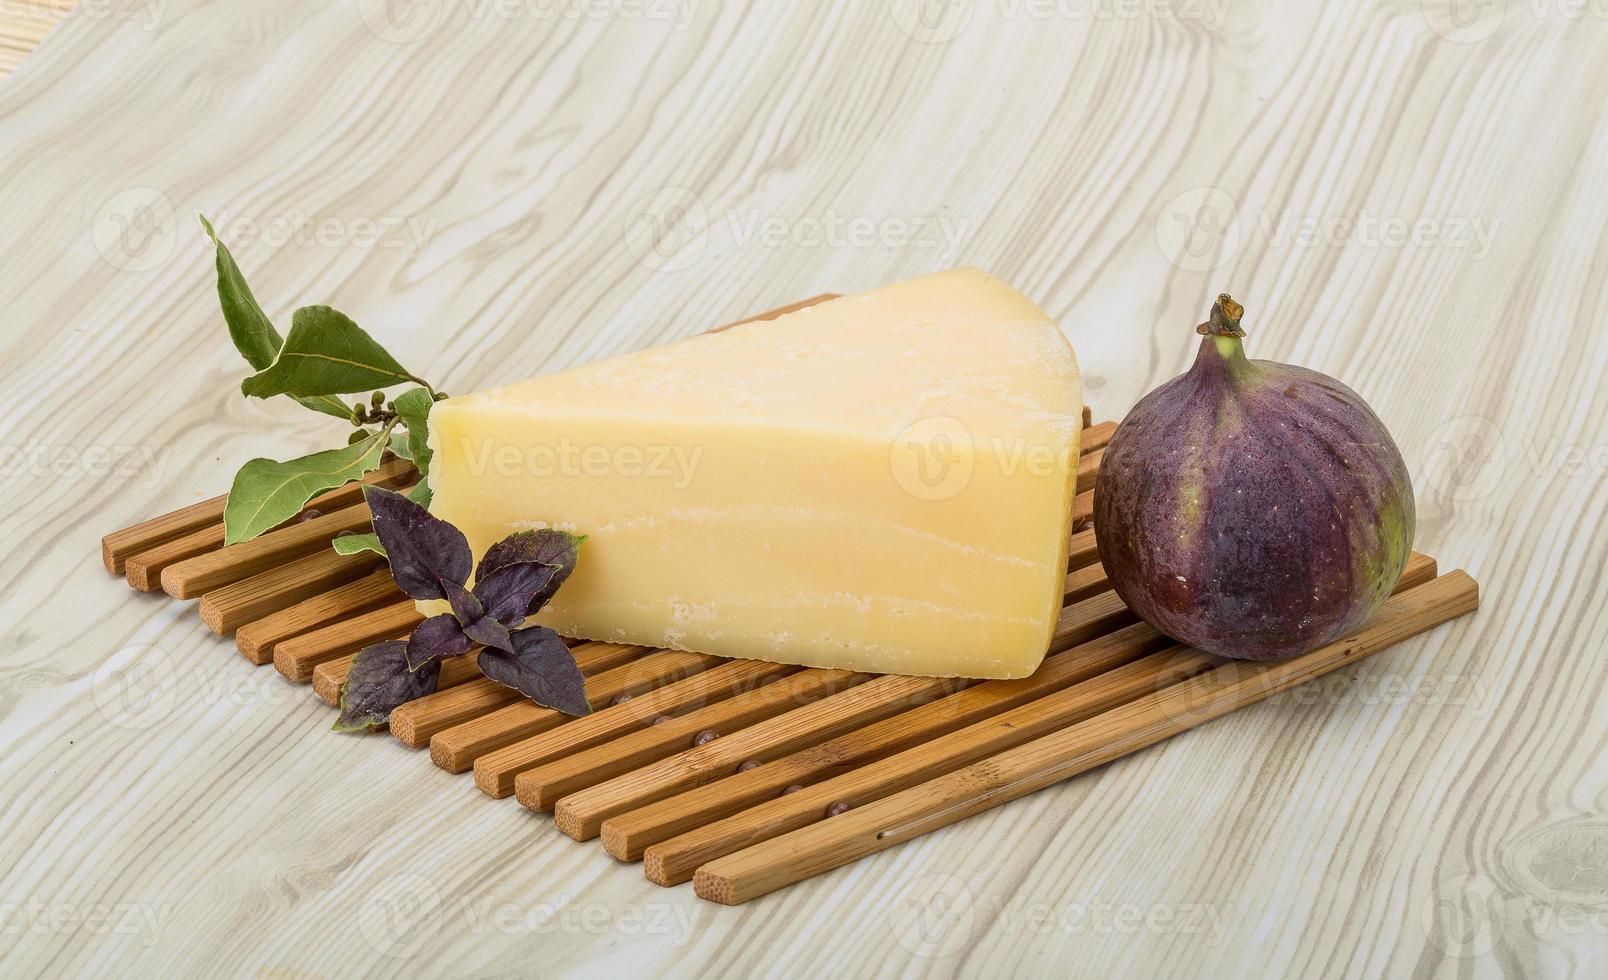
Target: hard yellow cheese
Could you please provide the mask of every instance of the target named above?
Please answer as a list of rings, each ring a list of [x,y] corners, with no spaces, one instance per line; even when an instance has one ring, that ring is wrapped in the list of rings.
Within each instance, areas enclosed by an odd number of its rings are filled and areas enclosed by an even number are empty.
[[[432,410],[432,512],[462,528],[476,554],[514,530],[553,526],[587,536],[576,572],[537,620],[571,636],[782,662],[879,672],[1001,678],[1033,673],[1047,649],[1063,593],[1082,404],[1080,375],[1073,352],[1056,325],[1022,295],[978,269],[958,269],[827,302],[792,314],[442,402]]]

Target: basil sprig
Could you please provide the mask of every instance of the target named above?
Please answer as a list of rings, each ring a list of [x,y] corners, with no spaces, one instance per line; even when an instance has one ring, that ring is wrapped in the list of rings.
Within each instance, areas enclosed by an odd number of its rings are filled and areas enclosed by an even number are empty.
[[[337,731],[361,731],[388,723],[392,710],[437,690],[441,661],[482,646],[476,662],[485,678],[520,692],[537,703],[574,716],[590,713],[582,672],[561,636],[547,627],[523,625],[554,596],[575,567],[583,538],[554,529],[519,531],[490,546],[475,567],[467,539],[457,528],[399,494],[376,487],[364,487],[364,495],[373,514],[377,548],[387,555],[394,580],[404,593],[417,600],[446,600],[450,610],[425,619],[406,640],[387,641],[365,647],[355,658],[340,693]],[[475,585],[467,585],[472,566]]]

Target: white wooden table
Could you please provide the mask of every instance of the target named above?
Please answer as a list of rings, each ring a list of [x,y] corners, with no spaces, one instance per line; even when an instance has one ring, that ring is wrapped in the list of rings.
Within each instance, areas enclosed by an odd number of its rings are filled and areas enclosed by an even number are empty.
[[[1222,0],[766,3],[660,0],[537,2],[111,0],[81,6],[0,89],[0,490],[0,974],[329,976],[835,974],[1131,976],[1608,976],[1608,605],[1601,582],[1608,553],[1608,9],[1541,2],[1233,3]],[[1396,433],[1419,490],[1419,547],[1482,581],[1483,610],[1348,670],[1060,786],[735,910],[658,887],[507,800],[496,804],[389,739],[333,736],[327,708],[205,631],[185,604],[131,593],[96,561],[100,534],[222,490],[241,460],[320,449],[341,431],[286,403],[244,402],[233,390],[243,371],[218,314],[197,209],[216,219],[273,315],[313,301],[336,304],[456,393],[642,347],[826,290],[852,291],[963,263],[988,267],[1055,314],[1080,351],[1097,415],[1114,417],[1187,363],[1210,296],[1227,287],[1247,305],[1252,354],[1306,363],[1361,390]]]

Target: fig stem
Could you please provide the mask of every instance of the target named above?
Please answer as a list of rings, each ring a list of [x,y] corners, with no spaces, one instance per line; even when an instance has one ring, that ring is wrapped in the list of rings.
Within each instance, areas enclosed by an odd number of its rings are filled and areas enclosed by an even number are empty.
[[[1242,338],[1246,335],[1241,326],[1241,321],[1244,311],[1242,306],[1231,298],[1229,294],[1225,293],[1219,295],[1211,311],[1209,321],[1198,326],[1197,332],[1204,335]]]

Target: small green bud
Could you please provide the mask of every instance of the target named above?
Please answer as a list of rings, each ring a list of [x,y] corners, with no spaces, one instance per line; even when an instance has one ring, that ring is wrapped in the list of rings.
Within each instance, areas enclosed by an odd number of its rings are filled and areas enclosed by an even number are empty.
[[[384,404],[385,400],[384,393],[377,391],[373,393],[371,400],[371,406],[376,409],[380,408]]]

